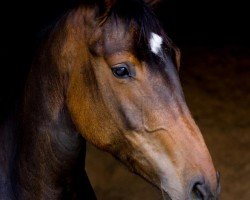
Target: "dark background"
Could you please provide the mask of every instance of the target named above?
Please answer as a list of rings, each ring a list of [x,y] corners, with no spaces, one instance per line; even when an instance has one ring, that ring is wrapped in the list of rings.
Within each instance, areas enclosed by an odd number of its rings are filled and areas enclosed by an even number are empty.
[[[175,42],[180,45],[188,45],[211,46],[234,45],[249,45],[249,10],[246,2],[242,1],[206,0],[198,1],[200,0],[167,0],[162,2],[157,11],[156,11],[162,20],[167,32]]]
[[[229,200],[239,199],[244,200],[250,199],[250,124],[249,120],[250,112],[250,80],[250,51],[249,10],[246,1],[202,0],[162,0],[162,3],[155,7],[155,11],[170,38],[179,46],[182,52],[182,64],[180,72],[181,79],[188,104],[194,117],[202,131],[217,168],[222,174],[222,199]],[[0,56],[1,60],[0,69],[0,120],[4,119],[21,92],[36,48],[40,40],[67,9],[74,5],[74,0],[54,0],[16,1],[1,1],[0,6]],[[87,160],[87,170],[98,197],[103,200],[116,199],[161,199],[159,192],[139,178],[131,174],[122,166],[107,155],[100,152],[90,145]]]

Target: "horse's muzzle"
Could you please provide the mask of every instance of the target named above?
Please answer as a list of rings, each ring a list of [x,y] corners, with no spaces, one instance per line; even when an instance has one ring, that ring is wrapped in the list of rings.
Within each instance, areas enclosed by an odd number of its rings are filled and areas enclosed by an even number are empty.
[[[219,199],[220,189],[220,176],[219,172],[216,173],[217,177],[217,186],[216,191],[212,192],[211,189],[210,185],[204,182],[206,181],[202,177],[198,179],[197,178],[193,181],[191,181],[189,189],[187,193],[187,196],[182,200],[217,200]],[[165,200],[176,200],[175,197],[169,197],[171,196],[167,193],[163,191],[162,190],[163,198]],[[177,200],[181,200],[183,199],[179,199]]]

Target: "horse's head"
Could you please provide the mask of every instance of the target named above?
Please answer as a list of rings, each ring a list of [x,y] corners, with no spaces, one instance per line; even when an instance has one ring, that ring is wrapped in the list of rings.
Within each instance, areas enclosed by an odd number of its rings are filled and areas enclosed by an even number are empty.
[[[210,155],[199,130],[191,116],[184,99],[178,75],[179,52],[165,35],[147,4],[140,0],[131,0],[127,1],[117,0],[110,1],[90,3],[79,7],[68,15],[64,40],[64,44],[61,49],[60,57],[61,71],[67,71],[69,79],[67,91],[67,103],[72,119],[80,133],[89,141],[99,148],[112,154],[124,163],[133,171],[158,187],[163,191],[164,195],[176,200],[191,199],[216,199],[218,194],[218,179]]]

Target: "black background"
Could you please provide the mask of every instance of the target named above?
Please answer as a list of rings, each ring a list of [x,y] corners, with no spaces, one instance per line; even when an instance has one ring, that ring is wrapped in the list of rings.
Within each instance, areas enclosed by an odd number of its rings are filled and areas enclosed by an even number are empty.
[[[164,24],[165,29],[172,39],[180,45],[220,46],[221,45],[249,45],[249,10],[247,4],[243,1],[205,0],[167,0],[162,2],[157,11]]]

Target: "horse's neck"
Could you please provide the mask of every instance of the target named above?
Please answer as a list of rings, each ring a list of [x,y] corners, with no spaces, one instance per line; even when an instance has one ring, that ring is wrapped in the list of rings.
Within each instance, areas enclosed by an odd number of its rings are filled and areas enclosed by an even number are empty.
[[[61,199],[64,197],[72,198],[72,195],[76,193],[75,188],[79,180],[77,179],[81,174],[84,169],[84,160],[85,154],[84,143],[78,134],[72,130],[68,121],[64,116],[59,116],[58,120],[54,120],[49,118],[37,124],[36,119],[30,119],[27,121],[24,120],[25,124],[21,134],[18,160],[17,164],[19,165],[19,175],[21,195],[25,199],[41,199],[45,198],[54,199]],[[41,113],[36,117],[40,118]]]
[[[77,133],[64,104],[63,90],[59,76],[56,71],[49,67],[47,63],[39,63],[31,72],[30,77],[27,83],[24,100],[20,113],[20,117],[18,129],[18,144],[15,159],[15,167],[16,175],[12,182],[16,189],[17,199],[79,199],[91,195],[90,199],[95,199],[84,169],[85,149],[85,140]]]
[[[64,35],[63,30],[60,30],[58,35],[56,35],[57,41],[47,41],[39,58],[35,61],[30,73],[25,90],[24,99],[19,113],[18,128],[18,132],[11,130],[15,139],[12,143],[6,143],[7,139],[5,136],[4,142],[0,140],[0,144],[5,143],[4,148],[0,148],[2,153],[12,146],[11,151],[17,153],[9,153],[5,160],[10,161],[9,163],[3,165],[4,160],[0,160],[0,176],[4,173],[4,178],[0,179],[0,199],[95,199],[93,191],[89,183],[84,169],[85,149],[85,141],[76,131],[65,105],[65,84],[67,84],[67,76],[63,75],[58,72],[56,60],[61,60],[58,58],[52,58],[57,54],[61,47],[60,41],[64,39]],[[5,166],[9,169],[7,174],[5,171]],[[10,134],[5,131],[4,136]],[[5,193],[6,198],[1,195]],[[6,180],[9,184],[4,184]],[[15,150],[15,143],[17,146]]]
[[[96,199],[89,182],[84,169],[85,145],[85,141],[73,131],[71,129],[68,119],[61,116],[59,123],[45,123],[38,126],[30,126],[30,130],[21,129],[12,118],[4,125],[0,127],[0,199],[8,200],[37,199]]]
[[[39,80],[36,74],[31,74],[32,78],[30,78],[26,90],[26,94],[22,114],[20,144],[17,164],[20,170],[18,174],[20,183],[19,188],[21,199],[79,199],[87,196],[91,194],[93,196],[84,168],[85,150],[85,141],[80,134],[77,133],[65,105],[62,93],[63,89],[60,85],[56,72],[50,72],[53,76],[47,74],[45,69],[45,72],[38,72],[41,79]]]

